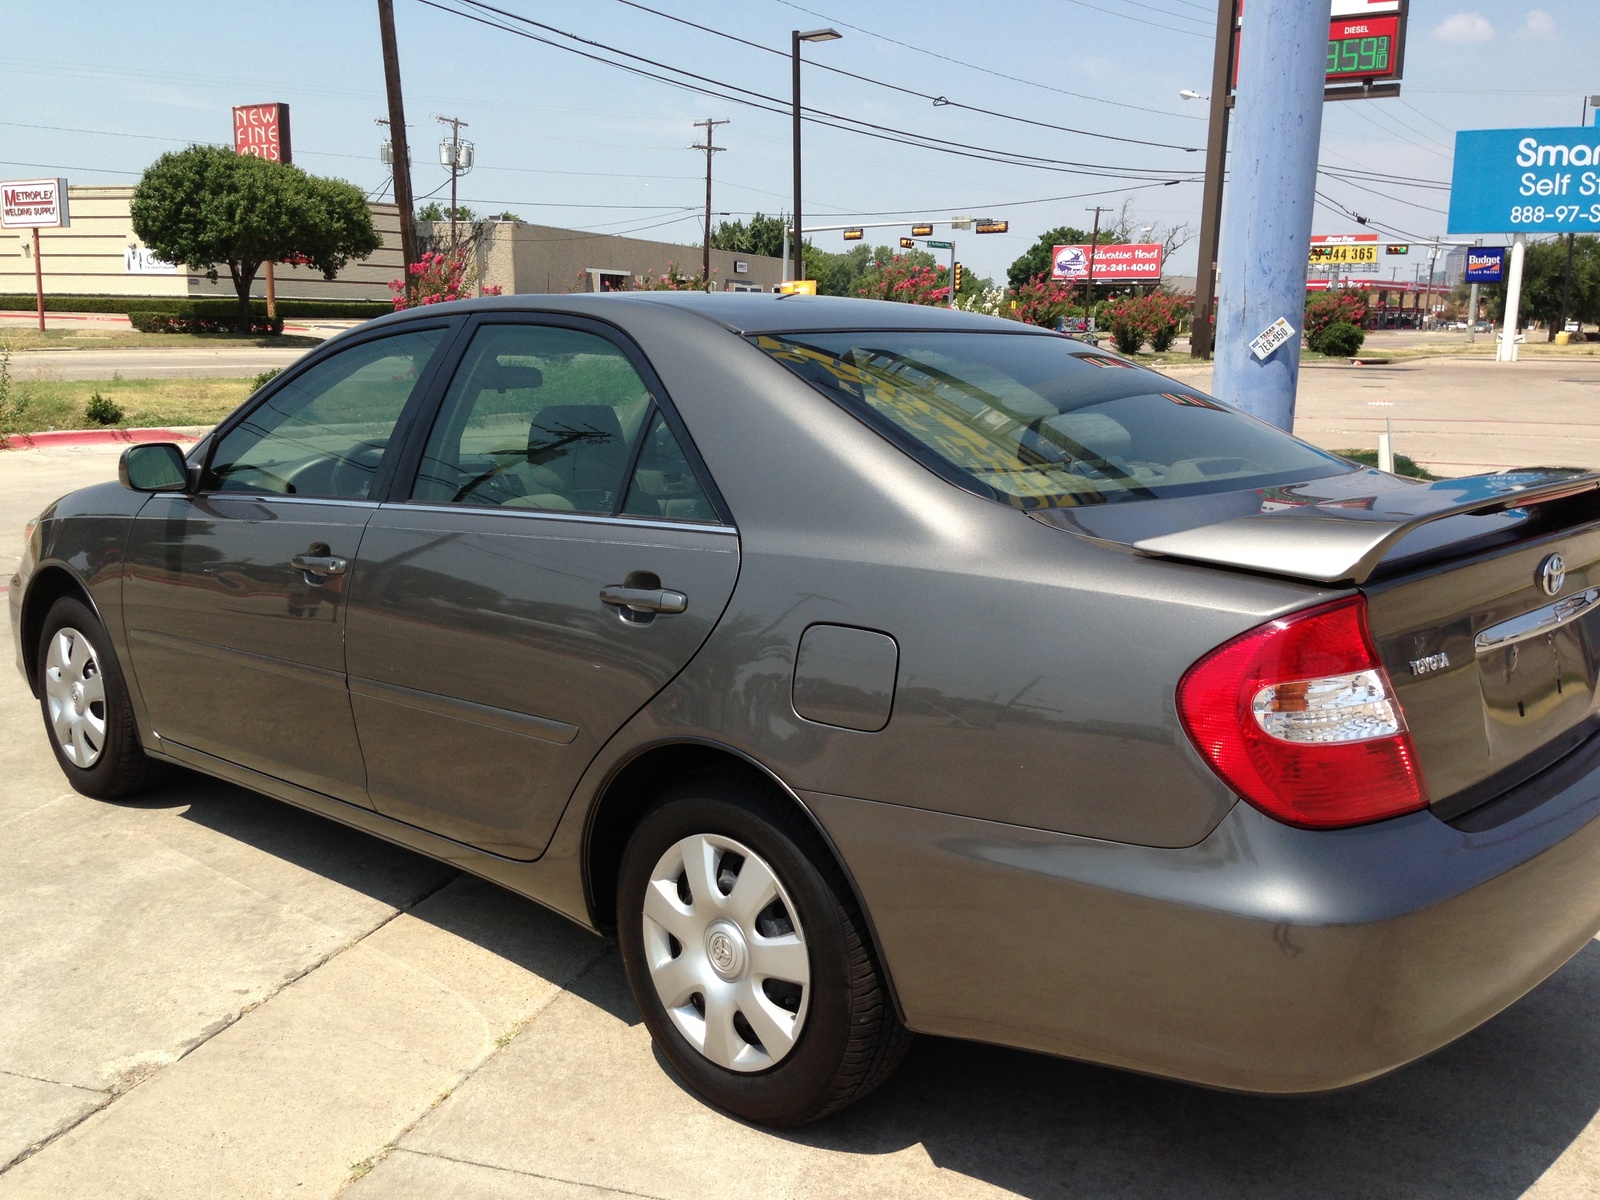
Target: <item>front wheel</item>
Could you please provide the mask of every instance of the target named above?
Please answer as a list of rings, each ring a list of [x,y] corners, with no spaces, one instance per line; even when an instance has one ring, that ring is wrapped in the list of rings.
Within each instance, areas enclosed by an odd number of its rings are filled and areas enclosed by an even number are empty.
[[[73,789],[97,799],[115,799],[137,793],[156,783],[164,772],[163,766],[146,756],[140,743],[126,685],[103,624],[85,604],[74,598],[62,598],[53,605],[46,616],[37,653],[41,711],[53,752]]]
[[[815,830],[753,780],[721,774],[705,776],[671,791],[642,821],[623,854],[618,887],[619,942],[630,985],[657,1046],[682,1077],[708,1101],[741,1117],[772,1125],[795,1125],[815,1120],[862,1097],[890,1074],[911,1038],[897,1019],[842,874]]]

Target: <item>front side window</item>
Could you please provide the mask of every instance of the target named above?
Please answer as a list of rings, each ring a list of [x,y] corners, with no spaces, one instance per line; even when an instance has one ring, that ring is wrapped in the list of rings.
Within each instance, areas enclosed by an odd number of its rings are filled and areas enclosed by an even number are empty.
[[[475,335],[447,393],[428,440],[411,497],[417,501],[558,512],[663,516],[682,520],[715,519],[699,485],[646,383],[619,347],[599,335],[559,326],[509,324],[483,326]]]
[[[1061,337],[1003,333],[870,331],[755,336],[756,345],[946,478],[966,489],[1024,510],[1252,489],[1347,473],[1352,465],[1172,381],[1111,356],[1081,353],[1082,347]]]
[[[321,361],[283,385],[220,440],[210,462],[209,477],[214,490],[271,493],[321,498],[366,499],[390,438],[428,362],[447,332],[435,327],[362,342]]]

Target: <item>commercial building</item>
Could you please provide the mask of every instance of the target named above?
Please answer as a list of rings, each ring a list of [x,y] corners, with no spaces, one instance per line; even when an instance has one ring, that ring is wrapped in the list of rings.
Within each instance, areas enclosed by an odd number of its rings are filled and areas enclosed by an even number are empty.
[[[482,286],[499,286],[504,294],[523,293],[624,290],[674,269],[686,276],[699,276],[701,247],[569,230],[508,220],[488,220],[461,227],[457,232],[475,247]],[[133,232],[130,209],[134,187],[73,185],[68,188],[70,226],[40,231],[42,275],[45,294],[180,298],[235,297],[225,265],[216,278],[156,259]],[[274,271],[278,298],[312,300],[392,300],[389,284],[403,275],[397,206],[375,203],[368,206],[383,244],[371,257],[351,262],[333,281],[308,267],[278,263]],[[712,251],[713,282],[716,290],[771,290],[783,277],[780,258]],[[35,287],[32,234],[28,229],[0,229],[0,295],[32,295]],[[447,235],[448,226],[417,223],[424,247]],[[252,294],[264,297],[265,281],[258,271]]]

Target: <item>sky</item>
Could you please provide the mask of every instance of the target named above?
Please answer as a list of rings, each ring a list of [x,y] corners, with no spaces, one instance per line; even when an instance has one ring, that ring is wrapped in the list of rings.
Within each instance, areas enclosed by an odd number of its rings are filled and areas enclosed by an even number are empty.
[[[705,118],[731,120],[716,129],[714,212],[738,219],[791,208],[789,31],[833,26],[843,38],[805,47],[804,103],[834,115],[804,128],[806,226],[973,215],[1009,220],[1009,234],[956,234],[959,260],[995,278],[1047,228],[1091,225],[1094,205],[1127,212],[1135,228],[1198,225],[1208,105],[1179,99],[1180,88],[1209,94],[1216,5],[1209,0],[1054,0],[1050,3],[851,0],[488,0],[502,15],[464,0],[394,0],[416,196],[448,199],[449,172],[438,165],[439,115],[461,117],[478,165],[460,181],[461,202],[481,212],[510,211],[532,222],[699,245],[702,230],[705,155],[690,149]],[[277,101],[291,105],[294,163],[390,199],[376,120],[387,113],[375,0],[275,0],[272,4],[185,0],[4,0],[0,16],[0,178],[63,174],[72,183],[132,183],[159,153],[195,142],[231,142],[231,105]],[[1600,92],[1600,4],[1593,0],[1498,0],[1468,8],[1455,0],[1413,0],[1401,98],[1325,105],[1321,160],[1332,172],[1357,168],[1395,179],[1322,177],[1316,233],[1358,232],[1357,213],[1397,241],[1443,233],[1455,129],[1577,124],[1584,96]],[[712,97],[581,56],[574,50],[670,77],[719,93]],[[1193,240],[1168,262],[1169,273],[1194,272]],[[893,243],[908,227],[868,230],[868,241]],[[848,248],[836,231],[812,235],[822,249]]]

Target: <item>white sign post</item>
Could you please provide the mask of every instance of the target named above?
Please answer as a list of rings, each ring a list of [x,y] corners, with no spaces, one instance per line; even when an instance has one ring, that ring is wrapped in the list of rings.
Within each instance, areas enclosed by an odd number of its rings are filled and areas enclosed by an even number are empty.
[[[38,324],[41,331],[45,330],[45,311],[43,295],[40,232],[40,228],[65,228],[70,224],[67,199],[68,193],[66,180],[59,178],[40,179],[0,182],[0,228],[32,228]]]
[[[1518,358],[1516,339],[1521,298],[1527,235],[1519,232],[1514,235],[1507,268],[1506,301],[1501,339],[1496,349],[1496,362],[1516,362]]]

